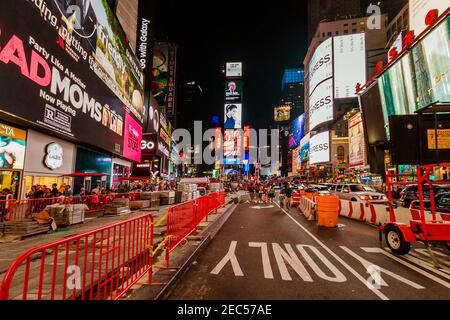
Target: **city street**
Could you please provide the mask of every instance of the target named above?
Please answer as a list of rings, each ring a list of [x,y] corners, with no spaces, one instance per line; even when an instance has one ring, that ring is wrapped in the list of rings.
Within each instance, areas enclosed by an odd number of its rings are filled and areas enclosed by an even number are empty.
[[[315,222],[306,221],[299,213],[296,207],[287,212],[274,205],[245,203],[240,205],[186,274],[168,299],[183,300],[243,300],[247,299],[268,300],[295,299],[299,300],[356,299],[384,300],[393,299],[417,299],[421,300],[450,298],[450,265],[447,252],[440,248],[433,249],[443,267],[441,270],[435,269],[422,246],[418,245],[406,256],[401,258],[379,248],[377,228],[341,217],[338,228],[319,228]],[[372,277],[367,271],[377,270],[381,270],[381,280],[374,273]],[[366,283],[381,284],[381,289],[370,289]]]

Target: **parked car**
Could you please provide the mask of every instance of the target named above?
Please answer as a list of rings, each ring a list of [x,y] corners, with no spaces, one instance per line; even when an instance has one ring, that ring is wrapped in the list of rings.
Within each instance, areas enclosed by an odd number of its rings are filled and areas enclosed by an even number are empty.
[[[408,209],[412,201],[419,200],[418,186],[415,184],[413,185],[407,185],[400,193],[400,197],[399,201],[402,206]],[[450,185],[433,185],[433,191],[435,195],[444,192],[450,192]],[[429,184],[423,184],[423,194],[424,200],[429,199],[430,189]]]
[[[436,195],[435,196],[435,204],[436,212],[449,214],[450,216],[450,192],[443,192]],[[413,200],[410,205],[410,209],[416,209],[420,210],[420,201],[418,200]],[[429,200],[424,200],[424,206],[425,210],[430,211],[431,209],[431,201]]]
[[[377,204],[387,204],[388,198],[382,193],[372,191],[361,184],[336,184],[335,187],[330,190],[332,194],[337,195],[340,199],[358,202],[367,202]]]

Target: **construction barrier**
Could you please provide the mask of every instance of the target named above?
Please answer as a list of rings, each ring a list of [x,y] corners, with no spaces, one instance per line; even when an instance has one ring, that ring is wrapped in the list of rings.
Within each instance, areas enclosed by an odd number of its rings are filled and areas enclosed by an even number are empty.
[[[332,195],[321,195],[316,197],[317,219],[319,226],[330,227],[335,227],[338,225],[339,207],[339,197]]]
[[[299,209],[303,214],[307,220],[311,221],[317,219],[315,218],[316,212],[316,204],[312,201],[309,199],[305,197],[301,197],[299,205]]]
[[[299,206],[301,197],[300,193],[296,193],[298,192],[292,194],[291,205],[291,206],[295,207],[293,206]]]
[[[207,219],[208,215],[225,205],[225,192],[218,192],[205,195],[195,200],[190,201],[168,208],[166,238],[167,236],[166,249],[166,267],[169,267],[170,255],[181,243],[183,243],[190,234],[195,234],[198,225],[203,219]]]
[[[420,220],[420,214],[419,210],[400,207],[396,208],[391,211],[387,205],[381,204],[372,204],[360,202],[354,202],[340,199],[338,205],[339,215],[356,220],[370,223],[376,225],[383,225],[389,222],[397,222],[409,225],[410,220]],[[311,216],[311,212],[316,204],[316,203],[305,197],[302,197],[299,208],[308,220],[312,220]],[[437,221],[450,221],[450,214],[440,213],[436,213]],[[430,212],[426,212],[427,220],[432,220],[432,216]]]
[[[153,221],[151,214],[138,217],[81,234],[70,237],[31,249],[15,260],[6,273],[2,282],[0,290],[0,300],[79,300],[116,300],[122,297],[133,285],[144,277],[148,275],[148,284],[152,282]]]

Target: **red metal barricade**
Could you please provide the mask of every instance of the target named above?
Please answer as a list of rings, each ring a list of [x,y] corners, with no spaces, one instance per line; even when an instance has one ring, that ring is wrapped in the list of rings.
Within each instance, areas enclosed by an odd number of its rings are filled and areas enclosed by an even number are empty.
[[[217,209],[225,204],[225,192],[214,193],[203,196],[195,200],[190,201],[168,208],[166,238],[167,236],[166,249],[166,266],[169,267],[170,255],[177,246],[184,242],[191,233],[195,234],[197,226],[203,219],[207,219],[208,215],[217,210]]]
[[[64,300],[68,299],[95,300],[116,300],[123,296],[134,284],[147,275],[149,284],[152,280],[153,220],[151,215],[144,215],[82,234],[70,237],[31,249],[17,258],[7,271],[0,288],[0,300]]]
[[[85,204],[86,206],[85,211],[87,214],[99,212],[104,210],[106,205],[114,201],[115,199],[124,198],[130,199],[130,201],[139,200],[141,195],[138,193],[122,193],[118,194],[105,194],[95,195],[75,196],[48,198],[25,199],[21,200],[0,200],[0,222],[11,221],[21,221],[31,219],[36,214],[44,210],[48,206],[57,204],[64,205],[64,204],[68,205]]]

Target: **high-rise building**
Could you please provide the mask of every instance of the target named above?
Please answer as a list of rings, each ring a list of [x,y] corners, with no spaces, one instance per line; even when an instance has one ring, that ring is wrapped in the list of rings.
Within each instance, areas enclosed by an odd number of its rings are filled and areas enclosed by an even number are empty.
[[[387,14],[389,20],[393,19],[402,9],[408,2],[408,0],[380,0],[378,1],[370,0],[308,0],[308,43],[310,43],[313,37],[317,36],[316,32],[319,24],[321,22],[340,20],[353,18],[362,17],[372,14],[371,11],[368,13],[369,6],[374,5],[378,6],[383,14]]]
[[[291,111],[290,120],[294,119],[299,116],[304,112],[304,73],[303,69],[297,68],[299,69],[287,69],[284,74],[282,84],[282,92],[281,105],[291,105]]]

